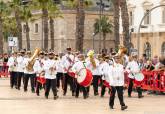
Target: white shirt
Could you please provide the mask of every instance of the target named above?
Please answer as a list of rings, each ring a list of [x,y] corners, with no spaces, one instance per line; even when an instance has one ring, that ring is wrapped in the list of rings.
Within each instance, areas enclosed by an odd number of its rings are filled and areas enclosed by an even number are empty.
[[[44,67],[45,59],[36,59],[36,61],[33,68],[34,68],[34,71],[37,75],[38,77],[39,75],[43,70],[44,72]]]
[[[30,60],[30,58],[24,58],[23,65],[24,69],[24,73],[27,74],[34,74],[36,72],[32,71],[28,71],[26,67],[27,67],[28,63]],[[35,63],[34,62],[34,64],[35,64]],[[33,65],[33,67],[34,67],[34,66]],[[33,69],[34,71],[34,68]]]
[[[96,59],[94,59],[96,64],[96,68],[95,69],[90,61],[90,58],[87,58],[86,60],[86,64],[88,69],[91,70],[93,76],[94,75],[101,75],[101,73],[99,71],[99,61]]]
[[[74,62],[74,56],[71,54],[66,54],[66,55],[62,57],[62,61],[64,72],[65,73],[68,71],[65,71],[69,69],[69,67],[73,66]],[[69,61],[70,58],[71,61]]]
[[[54,72],[50,71],[51,66],[52,67],[56,69],[58,69],[58,66],[57,61],[56,61],[52,59],[53,60],[49,59],[47,60],[46,60],[44,64],[45,78],[48,79],[55,79],[56,78],[57,70],[53,71]]]
[[[64,67],[62,63],[62,60],[59,58],[57,61],[58,68],[57,69],[58,74],[59,73],[63,73],[64,71],[63,67]]]
[[[139,73],[140,71],[139,65],[138,65],[137,61],[133,61],[135,60],[128,62],[127,67],[126,65],[126,70],[129,74],[128,77],[133,79],[134,78],[133,74],[135,73]]]
[[[108,82],[109,82],[109,78],[108,75],[110,67],[110,65],[106,62],[105,61],[101,63],[99,67],[100,72],[103,77],[102,78],[102,79],[107,81]]]
[[[22,56],[18,56],[17,59],[17,63],[18,63],[17,67],[17,71],[20,72],[24,72],[24,69],[23,64],[24,58]]]
[[[116,63],[114,66],[110,66],[109,68],[109,72],[108,77],[109,75],[109,81],[111,86],[123,86],[124,84],[124,69],[123,65],[119,64]]]
[[[7,64],[9,67],[8,71],[17,71],[17,65],[15,64],[16,60],[16,57],[11,56],[8,61]]]
[[[75,63],[72,67],[72,71],[75,72],[79,72],[82,68],[86,68],[86,64],[85,61],[79,61]]]

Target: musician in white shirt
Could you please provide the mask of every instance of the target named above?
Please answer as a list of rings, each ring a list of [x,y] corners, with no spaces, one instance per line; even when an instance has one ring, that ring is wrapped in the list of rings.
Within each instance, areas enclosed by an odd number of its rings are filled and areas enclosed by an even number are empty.
[[[24,53],[25,53],[22,49],[18,54],[18,56],[16,60],[17,62],[17,84],[18,90],[20,90],[21,84],[21,79],[23,82],[24,74],[24,68],[23,64],[24,58]]]
[[[57,68],[58,70],[57,61],[54,60],[54,54],[53,52],[49,52],[49,59],[45,61],[44,65],[45,77],[46,81],[45,90],[45,98],[48,99],[50,88],[52,88],[52,91],[54,96],[54,100],[55,100],[59,97],[57,95],[56,80],[57,69],[56,71]]]
[[[17,52],[14,52],[10,58],[9,59],[7,63],[7,64],[9,67],[8,71],[10,72],[10,85],[12,89],[15,85],[15,88],[17,88],[17,64],[16,60],[17,56]]]
[[[106,56],[102,56],[100,59],[100,64],[99,69],[102,76],[102,82],[101,93],[101,97],[104,97],[105,92],[106,88],[108,88],[110,92],[110,90],[109,87],[110,89],[109,80],[108,74],[110,66],[109,63],[109,59],[110,59],[108,55]]]
[[[64,81],[63,83],[64,76],[63,72],[64,72],[62,61],[62,55],[55,55],[55,58],[57,62],[58,67],[57,70],[57,88],[60,88],[60,84],[62,85],[62,88],[64,88]],[[62,83],[60,83],[60,82],[61,82]]]
[[[88,58],[86,60],[86,64],[88,69],[91,70],[93,77],[93,84],[94,94],[95,96],[99,95],[98,90],[98,82],[100,78],[101,80],[101,74],[99,68],[99,64],[100,66],[99,61],[99,60],[94,57],[94,52],[92,52],[91,50],[92,55],[89,54],[90,52],[90,51],[88,52]],[[91,57],[93,59],[90,59],[90,55]]]
[[[109,68],[109,75],[108,75],[109,77],[111,89],[111,93],[109,103],[110,109],[113,109],[115,96],[117,90],[119,101],[120,101],[121,109],[122,110],[128,109],[127,108],[127,107],[124,102],[123,94],[124,78],[124,67],[121,63],[121,57],[117,55],[115,57],[115,64]]]
[[[67,92],[67,86],[69,82],[72,92],[72,96],[75,96],[75,87],[74,78],[69,75],[68,72],[71,72],[71,69],[74,63],[74,58],[76,58],[72,55],[74,54],[71,54],[71,48],[67,48],[66,51],[67,51],[67,55],[66,53],[62,58],[62,62],[64,71],[64,90],[63,95],[65,96]]]
[[[31,51],[27,51],[27,57],[25,57],[23,62],[24,66],[23,64],[24,68],[24,92],[28,91],[27,90],[28,82],[30,77],[31,87],[31,92],[34,93],[35,93],[35,87],[34,89],[35,83],[35,79],[36,75],[34,71],[34,65],[31,67],[33,67],[31,71],[29,71],[27,67],[30,61],[31,55]]]
[[[86,68],[85,58],[83,54],[79,54],[78,57],[78,61],[74,64],[72,68],[76,75],[78,75],[78,73],[81,69]],[[85,100],[88,96],[88,92],[87,87],[81,86],[76,80],[76,93],[75,97],[78,98],[79,97],[79,93],[80,89],[81,88],[83,92],[83,96]]]
[[[126,71],[130,74],[128,75],[129,79],[128,93],[128,97],[132,97],[131,96],[133,85],[133,83],[135,79],[135,74],[140,72],[140,66],[138,65],[137,58],[137,54],[133,53],[135,54],[132,54],[132,58],[130,62],[129,60],[127,67],[126,65]],[[142,92],[141,85],[137,85],[138,98],[143,98],[144,96],[143,97]]]
[[[39,57],[40,58],[36,59],[36,61],[33,68],[34,68],[34,72],[36,73],[36,78],[38,79],[40,77],[44,79],[44,64],[45,62],[44,53],[42,50],[39,55]],[[37,80],[36,83],[36,93],[38,97],[40,94],[39,95],[40,91],[39,91],[41,87],[42,89],[42,86],[45,86],[41,84],[45,82],[39,82],[39,80]]]

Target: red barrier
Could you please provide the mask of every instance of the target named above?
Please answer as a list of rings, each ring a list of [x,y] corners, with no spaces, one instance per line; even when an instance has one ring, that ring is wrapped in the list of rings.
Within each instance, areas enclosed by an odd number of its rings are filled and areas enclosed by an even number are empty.
[[[165,72],[163,71],[152,71],[142,70],[143,76],[144,74],[144,79],[140,84],[142,88],[142,89],[147,90],[157,91],[161,92],[165,92]],[[125,85],[127,86],[129,85],[129,81],[127,80],[129,80],[128,75],[128,73],[125,73]],[[134,86],[135,87],[138,85],[135,83]]]

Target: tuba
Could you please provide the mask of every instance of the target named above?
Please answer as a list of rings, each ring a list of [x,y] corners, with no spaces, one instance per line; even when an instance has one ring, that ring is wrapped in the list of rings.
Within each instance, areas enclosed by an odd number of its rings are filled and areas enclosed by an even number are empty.
[[[30,59],[30,61],[29,61],[27,66],[26,67],[27,71],[31,72],[32,70],[33,72],[33,68],[35,61],[35,59],[39,54],[41,50],[38,48],[36,48],[33,55]]]
[[[94,51],[92,50],[90,50],[87,55],[89,58],[92,65],[95,70],[96,68],[96,63],[94,59]]]

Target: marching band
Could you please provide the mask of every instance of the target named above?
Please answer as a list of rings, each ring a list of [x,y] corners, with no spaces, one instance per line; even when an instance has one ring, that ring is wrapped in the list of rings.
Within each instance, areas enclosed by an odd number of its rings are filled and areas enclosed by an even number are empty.
[[[128,89],[128,96],[131,97],[132,90],[134,79],[136,82],[140,82],[141,80],[144,77],[137,78],[135,77],[139,76],[140,71],[140,66],[137,62],[137,55],[135,54],[129,58],[122,49],[117,53],[112,56],[103,54],[101,55],[96,55],[92,49],[85,55],[78,53],[72,53],[71,47],[66,49],[66,54],[56,54],[52,51],[48,53],[40,50],[35,50],[34,55],[32,55],[30,51],[25,52],[24,49],[17,53],[15,51],[9,59],[7,64],[9,67],[9,71],[11,76],[10,79],[10,85],[12,89],[15,86],[16,89],[20,90],[21,85],[21,81],[23,82],[23,86],[25,93],[28,89],[28,84],[29,78],[31,85],[31,92],[36,93],[39,97],[41,88],[43,88],[45,92],[45,98],[48,99],[50,90],[51,88],[54,96],[54,101],[59,97],[58,94],[60,87],[62,88],[64,97],[67,93],[68,85],[70,85],[70,89],[73,97],[77,98],[79,97],[79,92],[82,91],[83,93],[83,98],[86,99],[89,97],[90,85],[93,85],[94,95],[95,96],[99,95],[99,85],[101,85],[101,92],[100,96],[103,98],[107,87],[109,91],[110,96],[109,105],[110,109],[114,109],[114,102],[116,90],[121,106],[121,110],[128,109],[124,102],[124,96],[123,98],[124,90],[124,74],[126,71],[129,75],[130,81]],[[137,88],[139,98],[143,97],[141,88],[139,83],[139,85]],[[121,57],[126,57],[127,61],[123,63],[123,58]]]

